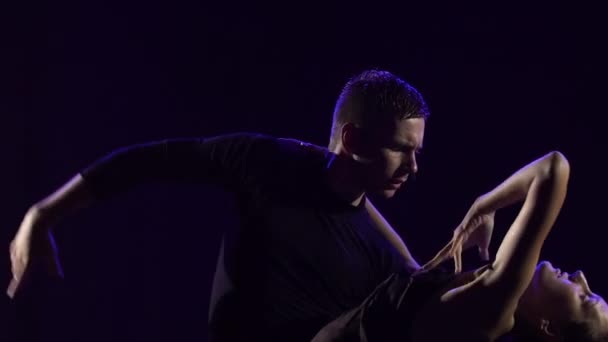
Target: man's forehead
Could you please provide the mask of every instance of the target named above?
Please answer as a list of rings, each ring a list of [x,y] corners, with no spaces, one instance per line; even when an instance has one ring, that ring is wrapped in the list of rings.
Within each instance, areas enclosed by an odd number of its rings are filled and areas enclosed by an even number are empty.
[[[403,144],[412,144],[417,145],[421,144],[423,139],[424,133],[425,124],[424,119],[420,118],[414,118],[402,120],[395,122],[393,137],[394,140]]]

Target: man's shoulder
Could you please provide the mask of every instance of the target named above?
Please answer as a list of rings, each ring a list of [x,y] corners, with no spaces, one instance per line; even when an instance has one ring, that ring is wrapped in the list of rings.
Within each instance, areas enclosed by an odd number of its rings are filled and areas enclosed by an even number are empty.
[[[265,133],[246,131],[239,131],[213,136],[205,139],[211,149],[217,148],[232,152],[228,153],[250,165],[261,165],[260,170],[269,176],[286,173],[290,174],[315,173],[324,167],[331,156],[327,148],[295,137],[273,135]]]
[[[290,137],[281,137],[277,139],[278,143],[286,148],[303,153],[308,154],[312,154],[323,155],[328,152],[327,148],[308,142],[294,138]]]
[[[236,131],[234,132],[229,132],[216,135],[210,135],[207,139],[239,140],[262,141],[271,141],[280,144],[292,147],[297,147],[303,149],[315,151],[322,151],[326,152],[327,148],[304,140],[293,137],[282,136],[267,133],[250,131]]]
[[[306,160],[310,159],[315,160],[323,159],[327,156],[328,152],[327,148],[298,138],[286,136],[282,136],[256,132],[239,132],[226,134],[221,137],[246,141],[261,148],[269,148],[270,151],[289,157]]]

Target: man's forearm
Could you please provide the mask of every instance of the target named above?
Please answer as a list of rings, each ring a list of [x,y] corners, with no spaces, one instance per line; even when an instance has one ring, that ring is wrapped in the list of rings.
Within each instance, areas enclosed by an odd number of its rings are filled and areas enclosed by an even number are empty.
[[[389,226],[385,227],[381,231],[389,241],[399,252],[405,259],[408,266],[414,270],[418,270],[421,267],[410,252],[405,243],[397,233]]]
[[[366,201],[366,208],[375,226],[382,235],[390,242],[393,247],[395,247],[400,254],[405,260],[407,265],[414,270],[420,269],[420,266],[411,253],[397,232],[395,231],[374,206],[368,198]]]
[[[86,185],[85,181],[79,173],[57,190],[45,198],[35,204],[29,209],[28,214],[35,218],[40,226],[49,227],[54,225],[70,214],[91,204],[94,198]]]

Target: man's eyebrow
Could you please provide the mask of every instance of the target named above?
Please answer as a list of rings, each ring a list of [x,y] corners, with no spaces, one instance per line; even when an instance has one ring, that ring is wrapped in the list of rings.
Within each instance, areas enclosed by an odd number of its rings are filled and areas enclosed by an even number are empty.
[[[408,140],[395,140],[394,139],[393,144],[403,147],[412,148],[416,148],[416,144]],[[423,146],[421,145],[419,146],[418,146],[417,150],[421,150]]]
[[[406,143],[408,144],[400,144],[401,147],[410,149],[414,150],[418,152],[422,151],[423,147],[422,145],[417,147],[415,146],[417,145],[410,143]]]

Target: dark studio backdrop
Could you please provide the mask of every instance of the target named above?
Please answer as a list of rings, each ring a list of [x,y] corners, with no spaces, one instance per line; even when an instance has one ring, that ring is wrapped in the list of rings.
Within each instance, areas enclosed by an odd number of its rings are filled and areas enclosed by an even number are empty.
[[[41,199],[94,160],[119,147],[139,142],[185,136],[209,136],[247,130],[327,144],[334,102],[347,78],[367,68],[389,69],[421,90],[431,108],[418,177],[391,201],[376,200],[377,205],[402,236],[419,261],[425,261],[446,243],[476,196],[489,190],[517,169],[550,150],[559,149],[569,158],[572,170],[568,199],[542,254],[568,272],[583,268],[594,291],[608,295],[608,278],[605,274],[606,242],[605,208],[606,202],[604,105],[603,52],[604,29],[598,8],[501,3],[479,6],[449,3],[374,5],[290,3],[286,4],[118,1],[61,1],[42,4],[20,4],[6,11],[2,95],[2,206],[0,212],[0,283],[3,291],[10,280],[8,246],[28,206]],[[59,284],[43,279],[17,303],[1,296],[0,341],[205,341],[209,296],[222,230],[236,223],[231,197],[211,186],[160,185],[140,188],[74,215],[61,224],[56,235],[66,275],[65,281]],[[515,213],[517,207],[498,212],[493,253]],[[475,263],[475,253],[468,253],[469,263]]]

